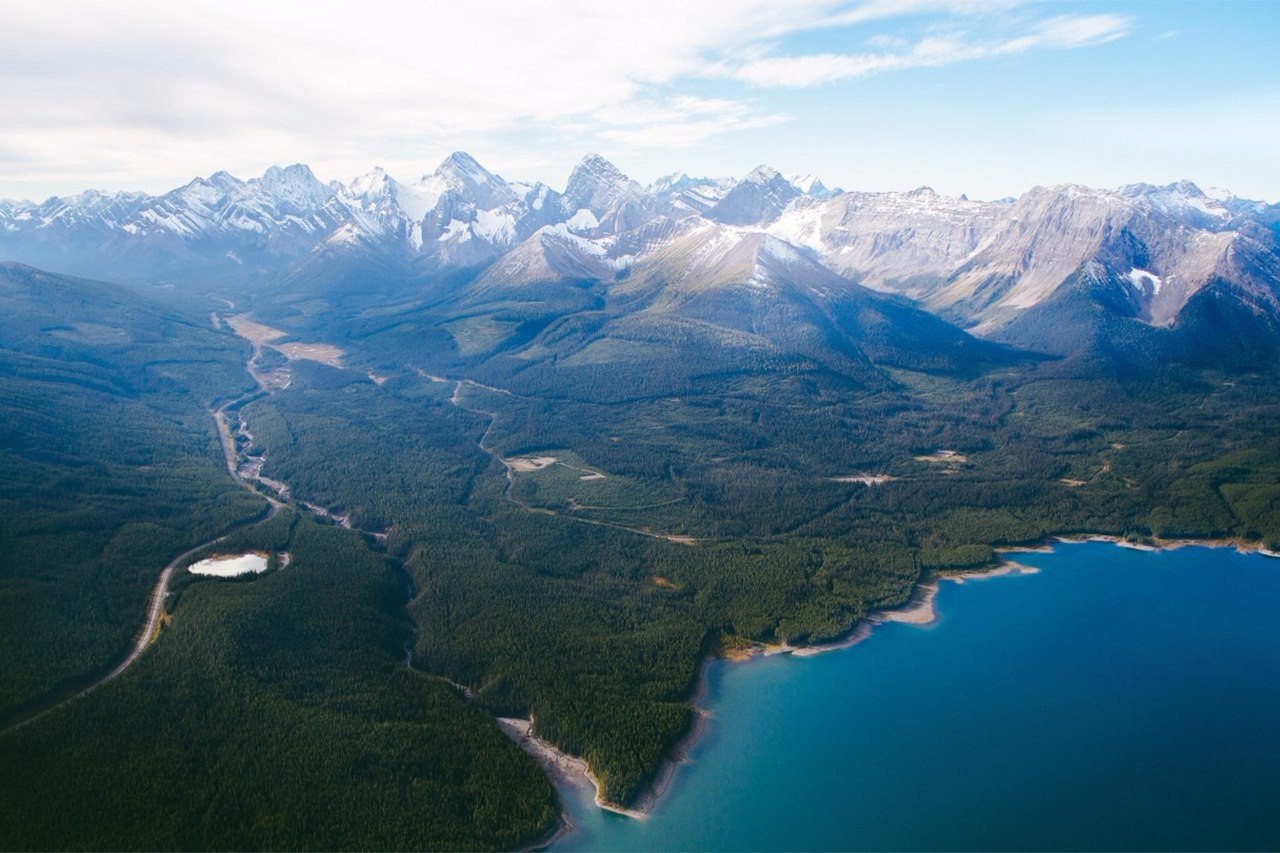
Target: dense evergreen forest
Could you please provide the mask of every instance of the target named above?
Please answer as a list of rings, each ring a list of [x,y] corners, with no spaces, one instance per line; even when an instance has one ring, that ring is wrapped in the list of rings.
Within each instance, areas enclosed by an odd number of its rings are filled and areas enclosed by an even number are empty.
[[[108,285],[45,275],[20,267],[0,267],[0,477],[5,484],[0,532],[0,618],[5,626],[0,702],[0,845],[8,849],[509,848],[547,832],[559,816],[554,794],[535,762],[444,683],[404,667],[404,651],[411,629],[404,612],[406,581],[398,564],[370,550],[363,536],[282,513],[263,523],[268,505],[227,477],[209,407],[254,387],[243,366],[249,346],[201,317]],[[258,548],[289,554],[288,568],[245,582],[178,577],[158,640],[127,673],[86,697],[59,704],[120,660],[142,624],[151,588],[170,559],[229,530],[216,551]],[[55,704],[54,710],[16,729],[9,724]]]
[[[262,514],[266,507],[227,478],[208,409],[216,397],[236,395],[252,384],[243,371],[244,348],[195,319],[120,288],[44,275],[22,267],[0,265],[0,462],[0,620],[5,626],[4,677],[0,682],[0,722],[51,693],[78,685],[85,675],[107,668],[124,650],[142,622],[149,591],[162,567],[178,554],[237,523]]]
[[[0,739],[0,823],[4,847],[16,849],[413,849],[510,848],[548,829],[559,815],[554,793],[534,760],[518,750],[489,720],[442,683],[403,666],[403,580],[397,569],[367,547],[359,534],[288,515],[241,535],[233,545],[290,553],[289,566],[246,581],[191,580],[183,585],[163,636],[129,673],[106,687]]]
[[[662,757],[691,724],[690,695],[700,654],[744,642],[817,642],[840,637],[870,610],[901,604],[924,573],[988,565],[998,546],[1037,543],[1049,535],[1091,532],[1136,538],[1228,537],[1280,542],[1278,438],[1262,426],[1278,415],[1265,375],[1227,377],[1180,370],[1139,378],[1100,371],[1097,365],[1028,362],[961,377],[894,370],[884,390],[853,395],[844,379],[820,371],[784,376],[704,376],[696,392],[607,402],[562,399],[435,380],[410,367],[379,385],[353,371],[298,369],[291,389],[253,403],[245,412],[272,472],[310,499],[351,513],[359,526],[389,530],[389,546],[415,576],[416,663],[475,689],[478,704],[496,714],[532,716],[540,735],[591,762],[609,798],[627,804],[643,793]],[[496,458],[556,458],[541,469],[506,472]],[[847,480],[854,471],[891,478],[874,486]]]
[[[181,579],[157,643],[117,682],[0,737],[0,842],[9,847],[515,848],[549,831],[559,811],[546,777],[493,723],[494,715],[533,717],[538,735],[591,762],[608,800],[635,803],[694,718],[689,702],[703,657],[742,643],[812,643],[839,638],[872,610],[903,604],[928,572],[992,565],[996,548],[1086,531],[1134,538],[1235,537],[1280,546],[1280,410],[1271,369],[1229,374],[1185,364],[1134,370],[1090,354],[1059,361],[984,347],[958,363],[888,357],[847,370],[762,349],[745,362],[698,356],[702,337],[644,360],[574,363],[460,356],[445,330],[412,310],[267,305],[262,317],[296,336],[344,348],[346,369],[269,355],[290,381],[236,410],[252,437],[240,443],[299,499],[351,517],[350,531],[289,511],[257,525],[265,504],[225,476],[208,407],[253,387],[242,368],[249,346],[195,312],[8,268],[0,354],[15,379],[0,388],[6,490],[0,593],[10,635],[2,697],[11,713],[111,664],[140,624],[150,583],[173,555],[234,528],[225,546],[290,554],[288,565],[248,580]],[[47,289],[67,295],[54,316],[31,303]]]

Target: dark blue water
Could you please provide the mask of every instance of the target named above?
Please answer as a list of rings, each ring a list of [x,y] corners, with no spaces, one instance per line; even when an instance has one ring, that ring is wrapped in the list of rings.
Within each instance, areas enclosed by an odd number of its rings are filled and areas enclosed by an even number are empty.
[[[942,618],[927,628],[889,623],[854,648],[804,659],[783,656],[711,665],[705,705],[713,715],[702,738],[649,819],[637,821],[599,811],[586,790],[565,794],[577,831],[557,845],[565,849],[825,850],[830,849],[1280,849],[1280,561],[1224,549],[1190,548],[1150,554],[1092,542],[1059,546],[1054,554],[1018,555],[1040,573],[942,585],[936,600]]]

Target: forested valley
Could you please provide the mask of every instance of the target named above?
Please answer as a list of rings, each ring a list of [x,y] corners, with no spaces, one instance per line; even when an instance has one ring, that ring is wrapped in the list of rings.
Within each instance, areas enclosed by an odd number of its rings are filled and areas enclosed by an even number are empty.
[[[753,362],[733,365],[686,350],[654,346],[652,360],[561,365],[553,357],[522,365],[518,347],[493,358],[461,358],[443,326],[419,314],[263,303],[259,317],[293,338],[326,342],[345,351],[342,368],[270,354],[289,381],[234,410],[246,429],[239,446],[297,498],[350,519],[351,530],[318,520],[296,503],[268,520],[265,503],[227,477],[209,409],[254,387],[243,367],[251,348],[221,324],[222,303],[188,293],[175,302],[5,267],[0,339],[7,377],[0,393],[5,488],[0,587],[8,635],[2,698],[10,716],[51,701],[113,664],[142,622],[148,591],[164,564],[188,548],[227,532],[218,549],[259,549],[277,556],[272,571],[242,580],[179,577],[154,646],[115,682],[0,736],[0,842],[11,848],[514,848],[546,835],[560,815],[555,793],[535,762],[499,732],[494,716],[532,717],[537,735],[589,762],[610,802],[636,803],[694,721],[691,700],[704,657],[753,643],[818,643],[842,638],[872,611],[904,604],[928,573],[993,566],[999,547],[1036,544],[1053,535],[1096,533],[1134,539],[1235,538],[1280,547],[1280,441],[1274,371],[1177,364],[1137,370],[1089,354],[1062,360],[991,348],[957,362],[875,358],[846,370],[764,349]]]

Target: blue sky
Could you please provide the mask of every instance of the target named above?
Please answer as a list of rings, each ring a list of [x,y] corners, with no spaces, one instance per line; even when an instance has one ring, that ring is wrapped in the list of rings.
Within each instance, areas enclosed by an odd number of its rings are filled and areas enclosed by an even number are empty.
[[[709,175],[742,174],[761,162],[851,189],[906,189],[921,185],[986,198],[1014,195],[1036,184],[1074,182],[1105,186],[1183,179],[1280,202],[1280,61],[1280,3],[1066,3],[999,0],[654,0],[646,2],[439,3],[363,0],[361,4],[283,0],[120,0],[110,3],[5,3],[0,16],[0,197],[38,198],[88,187],[160,191],[221,168],[249,177],[271,165],[306,161],[321,178],[347,180],[379,164],[404,181],[415,179],[454,149],[466,149],[507,178],[540,179],[560,187],[576,159],[598,150],[642,182],[676,170]]]

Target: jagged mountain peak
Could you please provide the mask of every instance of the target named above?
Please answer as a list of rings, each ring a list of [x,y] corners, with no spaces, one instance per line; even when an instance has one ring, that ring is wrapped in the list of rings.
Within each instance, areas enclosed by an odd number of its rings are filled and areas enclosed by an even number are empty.
[[[458,149],[448,155],[437,168],[437,172],[447,169],[451,169],[485,175],[491,175],[470,153]]]
[[[1187,179],[1183,179],[1168,185],[1164,188],[1170,190],[1175,190],[1183,194],[1200,197],[1205,197],[1206,193],[1195,183]]]
[[[668,175],[663,176],[657,179],[648,187],[648,191],[653,194],[657,194],[666,193],[682,189],[694,181],[684,172],[675,172]]]
[[[219,171],[207,177],[197,177],[186,184],[160,197],[182,204],[201,205],[215,204],[229,195],[242,191],[246,184],[226,171]]]
[[[1117,191],[1120,195],[1139,196],[1155,194],[1168,194],[1197,199],[1208,198],[1212,197],[1194,182],[1188,179],[1183,179],[1165,184],[1156,184],[1141,182],[1130,184],[1120,187]],[[1227,192],[1226,197],[1232,197]]]
[[[813,174],[802,175],[784,175],[774,167],[763,164],[754,168],[742,179],[742,183],[774,186],[780,188],[787,186],[798,194],[805,195],[824,200],[834,194]]]
[[[330,261],[343,252],[352,262],[385,261],[424,276],[470,268],[490,282],[519,270],[519,277],[606,278],[664,257],[690,287],[767,285],[771,279],[818,282],[827,276],[906,296],[958,323],[995,337],[1033,328],[1022,319],[1070,300],[1158,328],[1175,326],[1199,293],[1226,294],[1254,310],[1280,303],[1280,208],[1201,188],[1189,181],[1099,189],[1073,184],[1034,187],[1016,199],[988,202],[939,195],[927,186],[901,193],[843,192],[834,195],[813,176],[788,177],[765,165],[738,180],[700,178],[678,171],[644,188],[599,154],[586,156],[574,167],[563,195],[542,184],[508,183],[461,150],[446,157],[435,171],[414,184],[401,184],[379,167],[347,183],[322,183],[303,163],[274,168],[246,181],[220,170],[159,196],[91,191],[44,202],[0,202],[0,256],[72,273],[167,281],[184,272],[270,279],[287,269]]]
[[[837,192],[830,189],[813,173],[801,176],[795,176],[787,179],[804,195],[823,200],[829,198]]]
[[[757,167],[728,191],[706,214],[708,218],[725,224],[741,226],[763,226],[777,219],[792,200],[802,195],[801,190],[771,167],[762,165]]]
[[[206,177],[197,176],[186,184],[171,191],[164,195],[192,198],[207,198],[226,193],[243,187],[246,183],[224,170],[220,170]]]
[[[1231,193],[1219,191],[1211,196],[1194,183],[1185,179],[1162,186],[1158,186],[1144,183],[1128,185],[1119,189],[1118,194],[1170,215],[1201,215],[1211,220],[1215,219],[1224,220],[1231,216],[1231,207],[1240,202]]]
[[[691,177],[683,171],[659,179],[649,188],[649,192],[657,198],[664,214],[677,219],[692,215],[703,216],[731,190],[738,181],[728,178]]]
[[[245,182],[225,170],[220,170],[210,175],[208,179],[204,179],[203,183],[214,186],[223,187],[241,186]],[[198,177],[195,181],[202,181]]]
[[[52,196],[43,203],[46,204],[54,203],[67,206],[94,206],[124,198],[141,198],[144,194],[123,192],[119,193],[111,193],[93,189],[88,189],[74,195],[68,196]],[[5,203],[16,205],[31,204],[28,202],[14,201],[10,200]]]
[[[474,157],[464,151],[455,151],[443,160],[432,175],[447,181],[457,187],[469,187],[484,186],[493,187],[507,185],[502,179],[482,166]]]
[[[776,169],[766,164],[761,164],[754,168],[743,177],[742,181],[762,184],[771,182],[782,177],[781,173]]]
[[[1015,199],[1018,201],[1055,196],[1063,197],[1082,196],[1097,196],[1105,194],[1106,190],[1076,183],[1066,183],[1038,185],[1033,186]]]
[[[267,169],[263,176],[252,183],[275,199],[291,204],[296,207],[306,207],[321,204],[333,195],[333,189],[317,179],[308,165],[294,164],[286,167],[273,166]]]
[[[445,193],[454,193],[462,200],[482,209],[491,209],[515,201],[516,195],[509,185],[498,176],[486,169],[467,153],[458,151],[445,158],[433,173],[425,176],[412,186],[403,188],[400,194],[406,211],[412,220],[419,221],[438,204]]]
[[[609,192],[616,194],[621,192],[642,193],[642,188],[608,160],[597,154],[589,154],[580,161],[571,172],[566,185],[564,197],[575,200],[588,199],[603,192]],[[591,208],[588,203],[579,206]]]
[[[366,198],[381,197],[393,193],[394,181],[382,167],[376,165],[372,170],[355,178],[346,187],[350,194],[357,198]]]
[[[1238,199],[1227,191],[1210,196],[1191,181],[1183,180],[1165,185],[1142,183],[1129,184],[1115,189],[1096,188],[1073,183],[1034,187],[1014,200],[1016,207],[1023,209],[1044,208],[1057,205],[1068,208],[1091,209],[1116,219],[1151,213],[1192,221],[1199,225],[1216,229],[1224,226],[1235,210],[1257,209],[1257,204]]]
[[[284,167],[274,165],[268,168],[260,180],[265,183],[270,182],[292,181],[299,182],[319,182],[308,165],[301,163],[295,163]]]
[[[571,172],[560,204],[565,220],[583,216],[580,211],[588,211],[596,221],[598,228],[612,234],[638,227],[653,216],[656,208],[655,199],[638,184],[623,173],[614,164],[597,154],[589,154]]]
[[[582,171],[611,181],[628,180],[627,176],[613,163],[598,153],[589,153],[583,157],[573,172]]]

